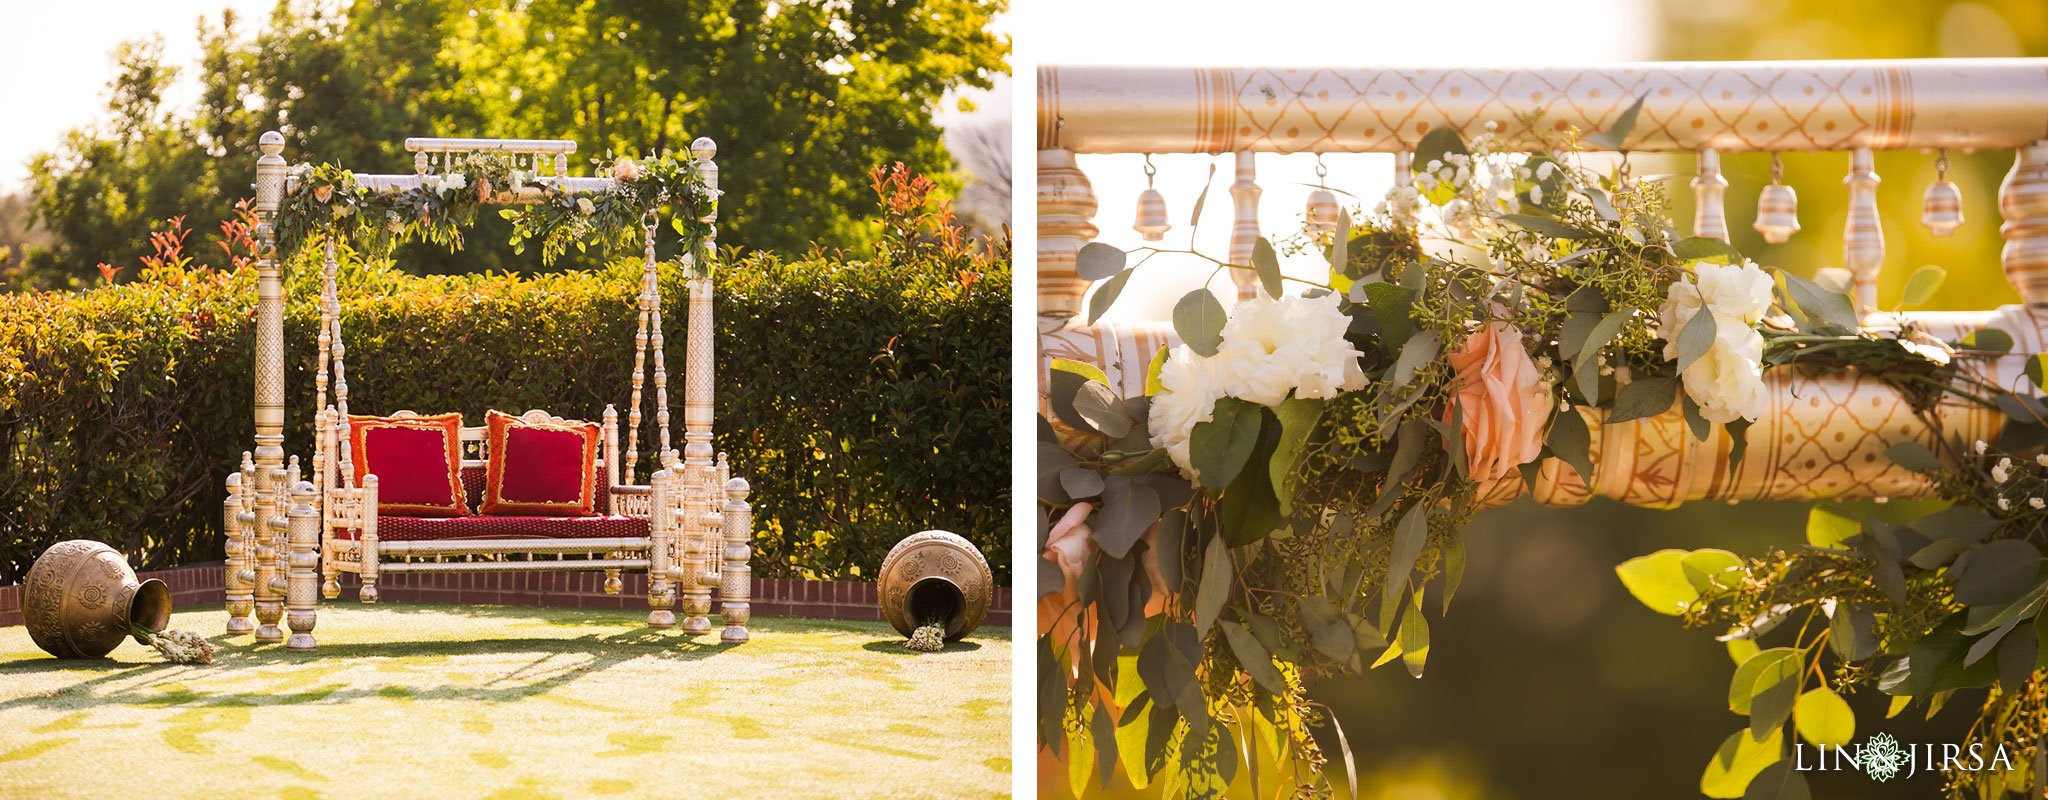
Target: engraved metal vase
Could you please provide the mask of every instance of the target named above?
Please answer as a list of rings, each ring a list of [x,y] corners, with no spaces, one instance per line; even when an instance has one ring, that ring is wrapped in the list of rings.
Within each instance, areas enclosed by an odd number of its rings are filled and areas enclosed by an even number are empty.
[[[52,546],[39,557],[28,573],[22,589],[23,618],[35,644],[59,658],[96,658],[105,656],[131,633],[131,622],[153,630],[164,630],[171,616],[172,600],[167,584],[155,579],[139,581],[123,556],[106,544],[84,540],[68,540]]]
[[[932,530],[909,536],[893,547],[881,566],[878,594],[884,617],[899,632],[907,637],[925,622],[935,618],[945,620],[945,641],[963,639],[983,621],[995,591],[992,573],[981,553],[969,541],[951,532]]]

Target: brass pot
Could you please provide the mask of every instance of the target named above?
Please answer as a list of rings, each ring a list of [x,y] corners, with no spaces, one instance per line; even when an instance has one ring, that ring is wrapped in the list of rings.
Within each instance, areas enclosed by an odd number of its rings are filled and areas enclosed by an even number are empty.
[[[909,536],[893,547],[881,566],[878,594],[885,619],[902,634],[909,637],[917,627],[934,618],[945,620],[945,640],[954,641],[965,637],[981,623],[993,598],[993,575],[982,554],[967,540],[951,532],[932,530]]]
[[[169,623],[172,607],[169,587],[157,579],[140,581],[120,553],[104,544],[85,540],[68,540],[52,546],[37,559],[22,587],[23,617],[32,639],[39,647],[60,658],[99,658],[113,650],[131,631],[131,622],[153,630],[162,630]]]

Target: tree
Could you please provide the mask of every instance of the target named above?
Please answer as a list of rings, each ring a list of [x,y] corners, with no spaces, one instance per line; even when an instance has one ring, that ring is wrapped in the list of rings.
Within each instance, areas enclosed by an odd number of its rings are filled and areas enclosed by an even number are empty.
[[[161,64],[160,45],[125,45],[116,55],[122,75],[109,88],[109,120],[73,130],[60,147],[31,163],[36,212],[58,244],[30,255],[31,272],[42,286],[93,276],[95,263],[126,261],[142,253],[150,221],[187,213],[192,227],[206,229],[224,219],[252,181],[256,138],[267,129],[283,131],[291,160],[333,161],[364,172],[408,172],[402,139],[422,135],[576,139],[578,162],[649,151],[682,151],[699,135],[718,141],[722,186],[721,243],[788,253],[862,245],[875,234],[858,220],[868,201],[865,170],[897,161],[954,189],[953,164],[931,115],[944,92],[962,86],[986,87],[1005,64],[1009,43],[986,28],[1008,0],[852,0],[848,2],[769,2],[765,0],[505,0],[324,3],[281,1],[259,34],[245,39],[232,12],[201,28],[201,99],[190,115],[166,115],[157,101],[172,69]],[[535,267],[498,246],[510,232],[495,218],[479,221],[472,251],[452,255],[427,247],[400,250],[399,264],[419,273]],[[590,266],[596,255],[561,266]]]

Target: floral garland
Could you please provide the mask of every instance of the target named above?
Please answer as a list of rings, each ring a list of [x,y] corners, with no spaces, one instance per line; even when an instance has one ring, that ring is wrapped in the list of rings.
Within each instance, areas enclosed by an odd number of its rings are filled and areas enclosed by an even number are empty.
[[[1229,264],[1192,251],[1086,245],[1076,259],[1081,277],[1103,282],[1090,301],[1090,322],[1103,314],[1144,259],[1169,251],[1256,273],[1263,292],[1227,313],[1207,288],[1188,293],[1172,312],[1180,344],[1154,356],[1143,397],[1119,397],[1097,367],[1055,359],[1040,434],[1040,744],[1066,758],[1075,792],[1122,772],[1135,786],[1194,796],[1218,795],[1246,764],[1252,781],[1281,780],[1310,796],[1331,794],[1330,758],[1310,729],[1336,721],[1304,692],[1309,683],[1399,661],[1419,678],[1430,650],[1424,588],[1439,576],[1447,610],[1465,563],[1459,528],[1501,480],[1533,477],[1550,458],[1579,475],[1591,475],[1589,427],[1678,412],[1699,441],[1726,434],[1739,464],[1750,423],[1767,410],[1766,369],[1858,370],[1897,389],[1922,416],[1946,396],[2048,419],[2048,407],[1971,378],[1955,354],[1996,355],[2011,338],[1988,328],[1953,346],[1916,329],[1864,330],[1838,276],[1815,281],[1758,266],[1720,240],[1680,237],[1672,228],[1660,186],[1583,167],[1581,142],[1615,150],[1634,119],[1633,108],[1612,130],[1579,138],[1567,133],[1500,151],[1491,126],[1470,144],[1441,128],[1419,142],[1413,179],[1357,224],[1346,215],[1278,246],[1261,238],[1249,265]],[[1746,641],[1766,632],[1756,621],[1825,608],[1879,647],[1840,667],[1852,680],[1886,676],[1886,691],[1917,698],[1985,683],[1985,669],[1921,660],[1916,643],[1943,643],[2037,619],[2048,584],[2033,584],[2046,500],[1973,517],[1963,536],[1910,566],[1906,585],[1891,576],[1935,534],[1841,535],[1831,552],[1784,554],[1746,564],[1723,551],[1667,552],[1620,568],[1631,589],[1698,624],[1735,624]],[[1713,797],[1739,797],[1759,771],[1804,786],[1772,742],[1741,732],[1716,757],[1701,785]],[[1995,546],[2028,565],[1976,602],[1949,595],[1939,556]],[[1986,703],[1987,737],[2045,720],[2043,673],[2033,672],[2017,713],[2011,686]],[[1332,266],[1326,283],[1282,277],[1279,249],[1322,252]],[[1982,490],[1964,491],[1933,454],[1893,453],[1943,478],[1944,494],[1966,511],[1990,501]],[[1765,714],[1751,717],[1757,735],[1789,725],[1775,688]],[[1908,283],[1924,299],[1942,275],[1930,267]],[[2016,435],[2048,443],[2048,425],[2027,424]],[[1799,689],[1806,670],[1769,672]],[[1812,638],[1802,636],[1799,655],[1818,659]],[[1855,588],[1808,580],[1822,571]]]
[[[642,240],[644,219],[664,206],[671,206],[671,227],[689,243],[699,269],[711,268],[705,245],[715,236],[715,225],[701,220],[714,212],[718,193],[703,178],[694,159],[663,156],[636,162],[629,158],[600,164],[600,172],[618,180],[603,191],[568,191],[550,178],[528,174],[505,154],[470,153],[453,161],[446,173],[427,175],[415,188],[371,190],[359,184],[354,173],[332,164],[294,166],[274,222],[280,259],[291,260],[309,243],[333,236],[386,249],[403,242],[424,241],[461,249],[463,229],[473,226],[477,207],[502,194],[533,187],[542,191],[539,201],[498,212],[514,223],[513,248],[522,253],[528,240],[540,240],[544,264],[551,264],[571,246],[584,253],[592,244],[606,249],[637,246]]]

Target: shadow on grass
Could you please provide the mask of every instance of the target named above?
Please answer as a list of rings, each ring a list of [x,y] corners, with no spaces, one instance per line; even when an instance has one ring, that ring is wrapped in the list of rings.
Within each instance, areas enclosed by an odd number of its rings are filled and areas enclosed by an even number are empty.
[[[972,652],[982,649],[981,643],[970,641],[959,641],[947,642],[940,653],[930,654],[909,649],[905,645],[907,640],[900,638],[896,639],[874,641],[861,646],[863,650],[894,655],[909,656],[939,655],[956,652]]]
[[[379,605],[369,609],[381,616],[443,616],[433,621],[383,623],[380,627],[448,630],[448,616],[541,623],[549,626],[615,628],[616,632],[593,632],[571,637],[516,636],[469,639],[431,639],[322,643],[314,654],[291,653],[278,644],[253,645],[248,636],[209,636],[218,648],[213,664],[204,667],[94,659],[32,658],[0,663],[0,685],[10,676],[60,672],[96,673],[59,689],[0,701],[0,711],[23,707],[66,709],[100,705],[151,706],[230,706],[328,704],[401,696],[417,699],[455,699],[503,703],[540,695],[584,677],[595,676],[623,662],[646,658],[678,662],[698,661],[734,650],[775,651],[774,637],[834,633],[871,637],[888,630],[883,623],[758,616],[750,622],[756,643],[732,644],[717,640],[718,618],[709,634],[684,634],[681,630],[645,628],[643,612],[445,604]],[[477,654],[531,657],[480,686],[354,687],[319,682],[318,674],[294,686],[290,674],[254,674],[256,670],[281,667],[316,667],[328,660],[387,658],[403,663],[410,658]],[[182,685],[197,677],[277,681],[275,690],[204,692]],[[923,655],[903,648],[901,639],[869,641],[861,650],[909,656]],[[983,646],[974,642],[949,642],[947,652],[971,652]]]

